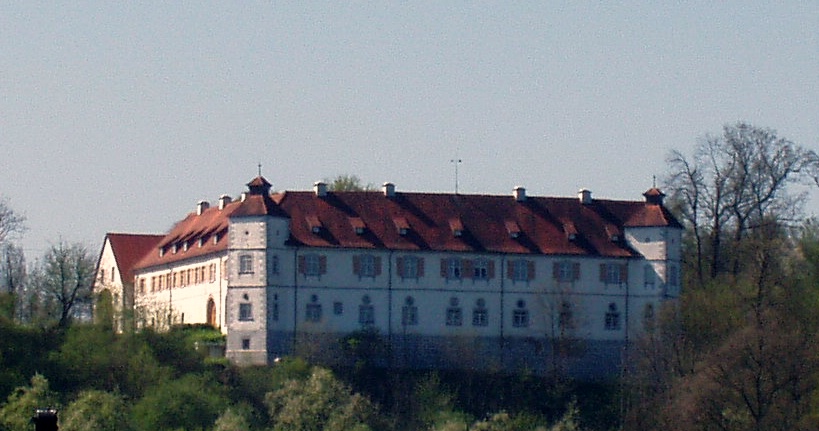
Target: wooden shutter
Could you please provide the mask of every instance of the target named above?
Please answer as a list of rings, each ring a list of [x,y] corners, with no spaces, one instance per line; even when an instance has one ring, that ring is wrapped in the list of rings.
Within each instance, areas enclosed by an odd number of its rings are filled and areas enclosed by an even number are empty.
[[[302,255],[298,257],[298,272],[301,274],[306,274],[306,257]]]
[[[534,261],[530,260],[528,261],[527,262],[527,280],[532,281],[535,277],[535,266]]]
[[[361,256],[359,255],[354,255],[353,258],[353,273],[356,275],[361,275]]]
[[[579,262],[576,262],[572,263],[572,277],[574,281],[576,281],[580,280],[580,264]]]
[[[462,269],[462,273],[461,274],[462,278],[474,278],[473,261],[469,259],[463,259],[461,262]]]
[[[378,277],[381,273],[381,257],[379,256],[375,256],[374,259],[374,275]]]
[[[321,274],[325,274],[327,270],[327,260],[326,256],[322,255],[320,256],[319,257],[319,273]]]
[[[397,257],[396,260],[396,266],[397,274],[399,277],[404,278],[405,274],[404,261],[404,257]]]

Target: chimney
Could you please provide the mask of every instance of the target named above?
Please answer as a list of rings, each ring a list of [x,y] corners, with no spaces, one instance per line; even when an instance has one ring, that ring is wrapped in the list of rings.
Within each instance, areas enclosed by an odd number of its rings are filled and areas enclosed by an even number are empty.
[[[232,201],[230,196],[226,194],[224,194],[219,197],[218,206],[219,210],[222,210]]]
[[[581,189],[578,193],[578,197],[581,204],[586,205],[591,204],[592,202],[592,192],[586,189]]]
[[[327,194],[327,184],[323,182],[319,181],[318,181],[314,183],[314,191],[316,196],[319,197],[325,197]]]
[[[206,200],[202,200],[197,203],[197,215],[202,215],[203,212],[209,208],[209,204]]]
[[[526,196],[526,190],[524,187],[520,186],[516,186],[514,189],[513,193],[514,197],[517,202],[521,202],[526,201],[527,197]]]
[[[393,183],[387,182],[385,183],[384,183],[382,187],[383,191],[385,197],[391,198],[395,196],[395,186]]]
[[[240,197],[241,202],[247,201],[246,200],[248,196],[248,192],[245,191],[244,193],[243,191]]]

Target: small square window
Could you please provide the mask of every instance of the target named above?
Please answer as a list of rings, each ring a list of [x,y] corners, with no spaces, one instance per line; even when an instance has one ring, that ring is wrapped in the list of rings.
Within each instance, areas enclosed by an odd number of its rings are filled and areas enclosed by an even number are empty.
[[[239,258],[239,274],[253,274],[253,263],[251,255],[241,255]]]
[[[333,313],[336,315],[342,315],[343,313],[343,303],[339,301],[337,301],[333,303]]]
[[[242,341],[242,350],[249,350],[250,348],[250,339],[248,338],[243,338]]]

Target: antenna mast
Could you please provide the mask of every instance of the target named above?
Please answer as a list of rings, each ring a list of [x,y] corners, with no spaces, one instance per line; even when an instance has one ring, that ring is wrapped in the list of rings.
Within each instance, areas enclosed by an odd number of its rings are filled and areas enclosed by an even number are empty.
[[[461,162],[462,164],[462,159],[451,159],[450,162],[454,164],[455,172],[455,194],[457,195],[459,191],[459,174],[458,167]]]

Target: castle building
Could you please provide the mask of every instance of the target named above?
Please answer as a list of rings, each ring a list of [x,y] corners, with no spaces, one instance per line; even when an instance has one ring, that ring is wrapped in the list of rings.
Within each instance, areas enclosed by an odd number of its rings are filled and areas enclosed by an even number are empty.
[[[271,185],[261,175],[247,184],[249,190],[236,200],[224,195],[212,206],[203,200],[133,265],[134,307],[139,325],[163,326],[181,323],[206,323],[219,328],[227,335],[226,356],[238,364],[269,364],[282,355],[301,354],[329,361],[343,356],[337,339],[362,330],[377,334],[387,347],[385,355],[391,366],[424,368],[457,367],[494,370],[525,369],[543,373],[556,367],[573,375],[592,377],[614,373],[623,365],[625,347],[654,317],[662,302],[679,296],[682,227],[663,204],[663,192],[652,187],[640,201],[596,200],[587,189],[570,198],[528,196],[521,186],[508,196],[401,192],[388,182],[381,191],[330,191],[325,183],[316,183],[313,190],[270,193]]]

